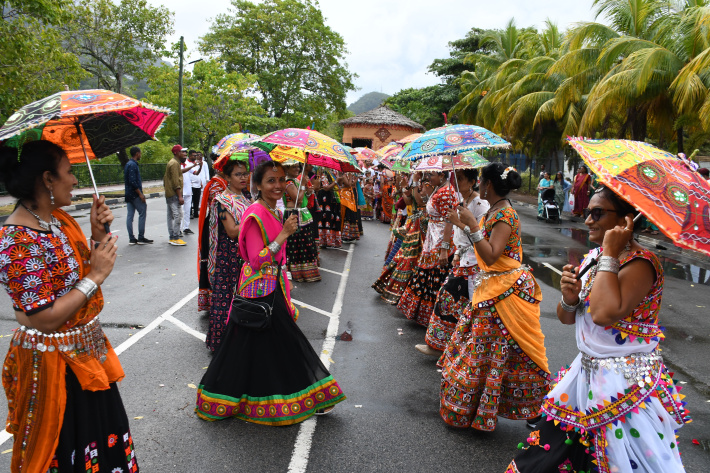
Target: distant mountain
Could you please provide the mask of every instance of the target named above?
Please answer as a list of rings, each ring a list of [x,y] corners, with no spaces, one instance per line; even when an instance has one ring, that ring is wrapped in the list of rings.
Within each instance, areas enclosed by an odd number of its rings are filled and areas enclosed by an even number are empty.
[[[376,92],[371,92],[364,95],[352,104],[346,108],[356,115],[376,108],[381,105],[384,100],[390,96],[384,93]]]

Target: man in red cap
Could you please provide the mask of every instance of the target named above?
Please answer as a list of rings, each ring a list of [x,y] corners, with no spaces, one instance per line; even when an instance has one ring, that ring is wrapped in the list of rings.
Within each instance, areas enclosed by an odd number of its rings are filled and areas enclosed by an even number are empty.
[[[183,171],[181,164],[185,161],[187,148],[185,148],[181,145],[177,144],[172,149],[173,157],[167,164],[164,179],[164,187],[167,206],[167,221],[169,236],[169,244],[176,246],[185,246],[186,242],[180,239],[182,216],[182,207],[184,203],[183,194]]]

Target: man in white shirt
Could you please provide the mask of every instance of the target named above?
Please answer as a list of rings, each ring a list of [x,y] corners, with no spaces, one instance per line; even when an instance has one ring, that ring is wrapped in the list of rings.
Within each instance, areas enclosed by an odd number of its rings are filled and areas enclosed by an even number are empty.
[[[183,177],[183,200],[184,198],[183,211],[182,232],[186,235],[195,234],[189,227],[192,203],[193,187],[193,182],[197,179],[199,183],[199,176],[203,164],[196,162],[197,152],[191,149],[188,154],[188,160],[184,163],[182,163]]]
[[[204,164],[202,153],[198,151],[196,153],[196,163],[202,164],[201,169],[198,174],[192,176],[192,197],[191,218],[193,219],[198,218],[199,214],[202,190],[210,178],[208,166]]]

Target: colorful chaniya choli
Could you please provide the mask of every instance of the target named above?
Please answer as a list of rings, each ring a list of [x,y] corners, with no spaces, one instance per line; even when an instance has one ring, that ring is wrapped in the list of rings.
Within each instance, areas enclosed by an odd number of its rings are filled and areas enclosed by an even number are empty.
[[[273,214],[259,203],[251,205],[243,215],[240,229],[239,250],[244,262],[239,279],[238,292],[240,296],[272,306],[270,325],[261,331],[237,325],[235,318],[230,318],[225,335],[199,385],[195,411],[201,419],[212,421],[233,417],[263,425],[289,425],[304,421],[317,411],[344,401],[345,396],[338,383],[328,371],[306,337],[297,325],[298,311],[291,300],[289,281],[280,269],[286,257],[286,242],[275,255],[266,246],[276,238],[283,228],[281,221],[283,217],[278,211]]]
[[[449,263],[441,265],[439,261],[440,251],[444,242],[445,218],[448,212],[456,206],[458,202],[457,196],[452,186],[446,185],[433,193],[427,204],[428,223],[426,237],[423,244],[422,251],[413,274],[397,305],[398,309],[409,319],[427,328],[432,314],[437,294],[448,274],[450,267]],[[450,247],[448,252],[451,257],[455,250],[452,244],[452,235],[448,241]]]
[[[413,203],[408,209],[408,215],[404,226],[393,230],[393,234],[401,239],[401,245],[389,264],[387,264],[376,282],[372,286],[381,296],[384,301],[390,304],[397,304],[414,272],[421,251],[423,238],[427,228],[427,218],[425,212]]]
[[[512,462],[507,472],[541,471],[536,469],[543,462],[551,467],[558,464],[569,468],[561,471],[579,471],[586,468],[601,473],[629,473],[640,471],[655,473],[684,472],[675,434],[676,430],[689,421],[688,412],[669,371],[664,364],[658,344],[664,337],[657,320],[662,301],[663,269],[655,255],[645,249],[632,252],[621,260],[622,266],[635,259],[644,259],[652,264],[656,272],[656,279],[649,293],[630,315],[612,325],[604,327],[593,324],[588,298],[596,273],[596,267],[583,276],[581,299],[576,318],[576,338],[580,353],[569,367],[561,370],[542,406],[543,417],[548,421],[539,426],[540,444],[519,445],[526,450]],[[601,248],[592,250],[579,267],[584,267],[601,252]]]
[[[495,224],[508,224],[511,228],[511,234],[502,254],[494,264],[488,265],[477,255],[480,270],[476,277],[471,302],[460,317],[440,362],[443,366],[440,395],[440,415],[445,422],[455,427],[470,427],[485,431],[495,430],[498,416],[513,419],[530,419],[536,417],[549,386],[549,373],[543,334],[540,325],[540,312],[541,290],[527,265],[522,264],[523,256],[518,215],[513,208],[504,208],[481,223],[483,237],[488,240]]]

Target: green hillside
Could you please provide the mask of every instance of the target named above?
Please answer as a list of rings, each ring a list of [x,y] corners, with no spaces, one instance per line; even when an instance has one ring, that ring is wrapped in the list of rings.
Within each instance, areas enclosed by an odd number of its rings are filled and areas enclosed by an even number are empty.
[[[371,92],[364,95],[352,104],[346,108],[356,115],[373,109],[381,105],[384,100],[390,96],[384,93],[376,92]]]

